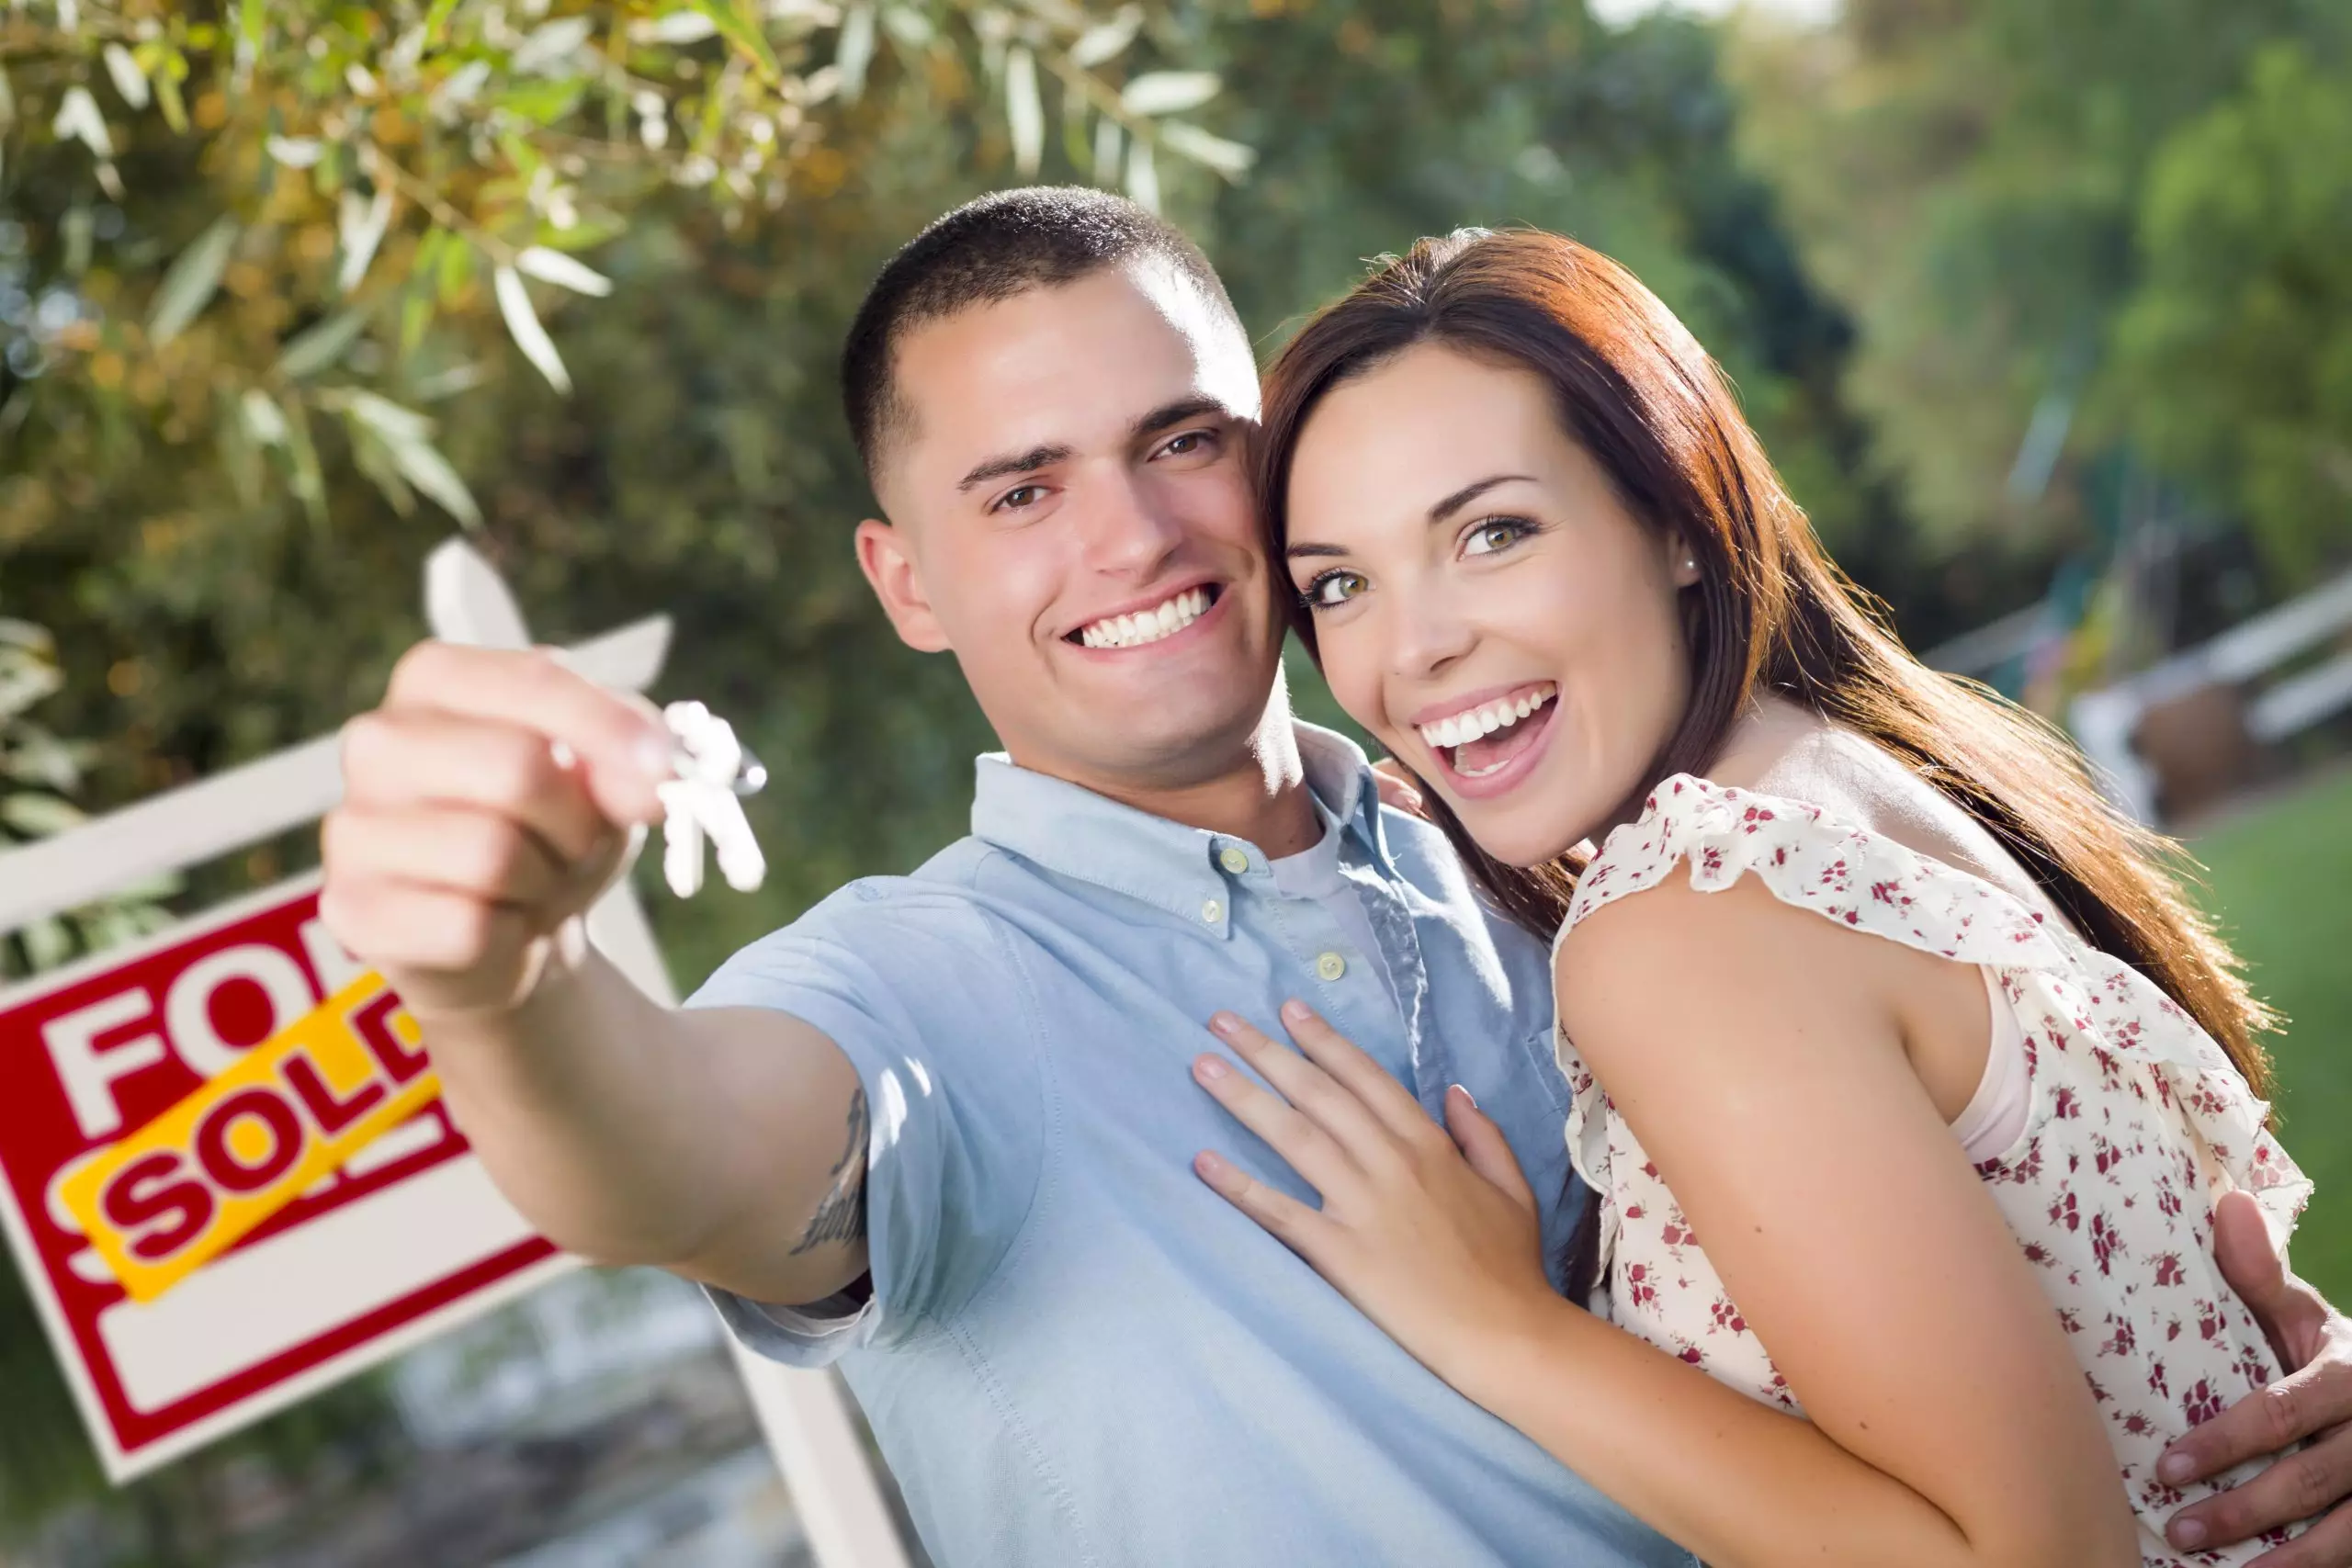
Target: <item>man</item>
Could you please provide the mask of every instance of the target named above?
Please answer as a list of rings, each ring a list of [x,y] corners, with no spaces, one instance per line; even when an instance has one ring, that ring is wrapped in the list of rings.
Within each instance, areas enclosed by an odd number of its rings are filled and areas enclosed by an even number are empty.
[[[1484,912],[1435,830],[1377,804],[1362,754],[1292,720],[1280,675],[1279,579],[1261,555],[1240,454],[1259,398],[1249,343],[1215,274],[1190,242],[1132,205],[1095,193],[1035,189],[990,197],[941,219],[884,269],[854,327],[842,367],[850,419],[886,516],[856,530],[859,561],[902,639],[955,654],[1007,752],[979,761],[972,833],[910,877],[862,880],[728,963],[683,1012],[655,1010],[586,947],[578,918],[657,808],[668,740],[648,716],[538,658],[424,646],[346,739],[347,804],[327,822],[325,916],[350,949],[385,970],[421,1021],[454,1105],[501,1187],[553,1239],[594,1259],[659,1264],[707,1283],[734,1333],[798,1366],[840,1359],[942,1564],[1682,1563],[1683,1555],[1424,1371],[1284,1250],[1193,1179],[1190,1156],[1211,1144],[1304,1198],[1286,1167],[1245,1146],[1185,1075],[1216,1009],[1267,1019],[1286,997],[1306,997],[1436,1110],[1453,1081],[1495,1112],[1546,1198],[1567,1190],[1543,943]],[[2338,1350],[2298,1407],[2308,1423],[2352,1415],[2352,1355]],[[2279,1280],[2269,1296],[2316,1340],[2338,1325]],[[1569,1199],[1546,1202],[1545,1236],[1556,1251],[1576,1214]]]

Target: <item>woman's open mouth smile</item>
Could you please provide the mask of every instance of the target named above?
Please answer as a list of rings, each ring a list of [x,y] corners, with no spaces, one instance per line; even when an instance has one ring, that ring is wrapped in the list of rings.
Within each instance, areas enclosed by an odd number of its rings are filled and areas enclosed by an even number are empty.
[[[1442,717],[1414,727],[1436,760],[1442,781],[1452,792],[1466,798],[1488,798],[1510,790],[1532,771],[1549,738],[1557,698],[1557,684],[1548,681],[1525,684],[1453,709]]]

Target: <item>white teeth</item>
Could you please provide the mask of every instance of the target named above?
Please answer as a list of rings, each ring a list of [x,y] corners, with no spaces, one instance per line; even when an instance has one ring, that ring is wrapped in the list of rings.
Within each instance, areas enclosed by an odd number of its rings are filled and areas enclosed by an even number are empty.
[[[1498,701],[1419,727],[1423,739],[1434,749],[1453,749],[1517,723],[1546,706],[1556,694],[1556,687],[1548,684],[1514,699]],[[1464,772],[1465,777],[1481,776],[1476,773]]]
[[[1177,594],[1153,609],[1105,618],[1080,628],[1080,639],[1084,647],[1099,649],[1121,649],[1147,644],[1174,634],[1198,619],[1211,605],[1208,590],[1202,588]]]

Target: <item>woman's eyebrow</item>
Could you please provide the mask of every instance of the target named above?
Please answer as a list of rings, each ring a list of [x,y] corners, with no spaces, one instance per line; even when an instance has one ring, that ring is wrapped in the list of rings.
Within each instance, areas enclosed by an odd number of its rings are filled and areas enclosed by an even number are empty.
[[[1315,557],[1343,557],[1347,552],[1339,546],[1306,541],[1290,543],[1285,551],[1286,559]]]
[[[1444,522],[1449,515],[1465,506],[1490,489],[1512,481],[1536,482],[1532,476],[1516,473],[1496,475],[1474,481],[1451,493],[1430,508],[1428,513],[1429,521],[1433,525]]]

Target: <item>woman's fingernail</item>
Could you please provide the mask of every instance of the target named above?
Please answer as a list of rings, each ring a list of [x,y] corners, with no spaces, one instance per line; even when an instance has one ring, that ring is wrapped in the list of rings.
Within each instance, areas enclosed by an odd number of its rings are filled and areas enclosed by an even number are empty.
[[[2194,1550],[2204,1542],[2208,1535],[2207,1527],[2199,1520],[2193,1518],[2179,1518],[2172,1522],[2167,1528],[2168,1538],[2176,1547],[2185,1550]]]
[[[2195,1474],[2195,1463],[2188,1455],[2182,1453],[2170,1453],[2160,1459],[2157,1469],[2160,1478],[2167,1483],[2177,1485],[2192,1480]]]
[[[1281,1009],[1282,1015],[1286,1022],[1295,1024],[1310,1021],[1314,1016],[1310,1009],[1302,1001],[1294,998],[1285,1002]]]
[[[1220,1058],[1211,1055],[1204,1055],[1196,1060],[1195,1070],[1198,1077],[1205,1080],[1218,1080],[1227,1077],[1230,1070],[1227,1064]]]
[[[1203,1177],[1213,1179],[1223,1176],[1229,1168],[1226,1161],[1215,1153],[1204,1151],[1196,1156],[1195,1168]]]
[[[1474,1096],[1462,1084],[1456,1083],[1450,1086],[1450,1093],[1458,1097],[1472,1109],[1477,1109],[1477,1103]]]
[[[1229,1012],[1221,1011],[1213,1015],[1207,1023],[1211,1031],[1221,1035],[1231,1035],[1239,1030],[1242,1021],[1236,1015]]]

